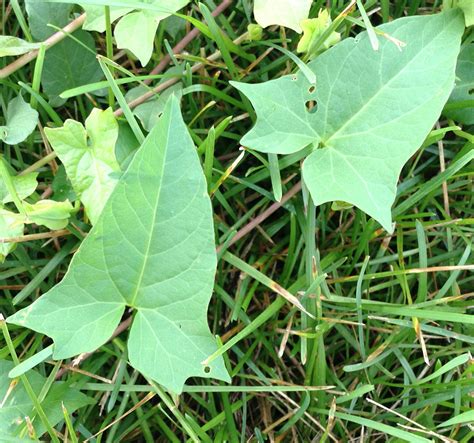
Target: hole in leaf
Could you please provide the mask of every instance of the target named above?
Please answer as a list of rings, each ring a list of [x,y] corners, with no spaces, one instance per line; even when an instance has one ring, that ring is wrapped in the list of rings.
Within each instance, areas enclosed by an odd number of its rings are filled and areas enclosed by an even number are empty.
[[[474,88],[472,88],[468,90],[468,94],[471,95],[473,95],[474,93]]]
[[[158,114],[158,118],[161,118],[163,114],[163,112],[161,112]]]
[[[315,91],[316,90],[316,86],[313,85],[309,87],[308,92],[308,93],[313,94]]]
[[[314,100],[307,100],[305,104],[307,111],[312,114],[316,112],[317,110],[317,102]]]
[[[209,366],[205,366],[204,368],[204,372],[207,374],[209,374],[211,372],[211,368]]]

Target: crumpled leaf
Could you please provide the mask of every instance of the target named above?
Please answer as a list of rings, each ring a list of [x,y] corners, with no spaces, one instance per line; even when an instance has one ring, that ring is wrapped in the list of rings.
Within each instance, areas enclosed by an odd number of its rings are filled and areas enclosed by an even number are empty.
[[[20,200],[24,199],[31,195],[36,189],[38,184],[37,180],[38,172],[33,172],[24,175],[18,176],[12,176],[11,178],[13,185]],[[4,181],[0,178],[0,202],[4,204],[14,201],[8,190]]]
[[[301,25],[301,21],[308,17],[312,2],[312,0],[255,0],[254,7],[254,15],[257,23],[264,28],[271,25],[279,25],[290,28],[299,33],[302,31]]]
[[[0,140],[3,140],[6,144],[14,145],[23,142],[34,130],[38,122],[38,112],[25,102],[20,94],[9,102],[7,107],[6,124],[5,126],[0,126]]]
[[[132,366],[172,391],[180,393],[186,379],[192,376],[209,377],[230,381],[222,358],[214,360],[208,369],[200,363],[218,348],[206,321],[208,305],[211,296],[216,268],[216,255],[211,204],[206,189],[206,183],[195,148],[182,118],[177,99],[172,95],[161,118],[131,162],[107,203],[101,216],[74,256],[66,276],[59,284],[28,307],[7,318],[8,322],[24,326],[48,335],[54,340],[54,359],[68,358],[81,353],[95,350],[109,339],[128,306],[136,311],[128,341],[128,355]]]
[[[401,50],[388,39],[381,39],[379,51],[372,51],[367,32],[345,40],[322,54],[307,66],[316,74],[317,84],[312,86],[301,72],[257,85],[232,83],[250,99],[258,115],[257,124],[241,141],[244,146],[264,152],[291,154],[313,143],[315,149],[306,159],[303,166],[303,177],[316,206],[329,201],[340,200],[353,204],[374,218],[388,231],[392,231],[391,208],[395,198],[397,183],[402,167],[420,146],[438,118],[454,84],[454,71],[464,25],[460,10],[452,10],[436,15],[401,18],[378,28],[393,37],[408,44]]]
[[[5,360],[0,360],[0,398],[5,401],[0,409],[0,439],[10,437],[17,437],[19,433],[25,426],[25,417],[29,416],[31,420],[36,414],[30,398],[24,388],[22,383],[18,381],[14,388],[9,392],[10,384],[13,381],[8,377],[8,373],[12,370],[14,366],[13,362]],[[62,408],[62,402],[70,414],[81,408],[96,402],[93,399],[70,387],[68,383],[62,382],[54,382],[49,392],[46,397],[41,403],[43,409],[51,425],[54,426],[64,419]],[[46,378],[41,375],[35,370],[31,370],[26,374],[34,392],[38,397],[46,382]],[[38,437],[40,437],[46,432],[43,423],[37,417],[32,423]]]
[[[103,208],[118,180],[120,168],[115,156],[115,146],[118,134],[118,125],[111,109],[104,110],[94,109],[86,120],[84,129],[82,124],[76,121],[68,119],[62,128],[45,128],[45,133],[51,145],[64,165],[75,192],[84,205],[86,213],[92,224],[96,223]]]
[[[37,49],[41,46],[41,43],[31,43],[16,37],[10,36],[0,36],[0,57],[20,55],[28,52],[32,50]]]
[[[23,235],[24,227],[24,216],[14,213],[4,209],[0,208],[0,238],[11,238],[18,237]],[[17,243],[4,243],[0,242],[0,263],[3,263],[7,255],[15,249]],[[1,413],[1,407],[0,410]]]
[[[471,42],[463,47],[458,58],[456,72],[456,83],[448,102],[451,103],[474,100],[474,42]],[[471,104],[469,107],[457,109],[453,109],[445,111],[444,114],[448,117],[458,122],[466,124],[474,124],[474,105]]]
[[[48,200],[41,200],[33,204],[27,202],[23,202],[23,206],[26,212],[27,218],[25,222],[28,223],[33,223],[44,226],[52,230],[64,229],[68,224],[70,215],[75,210],[68,200],[61,202],[52,200]]]
[[[313,48],[316,43],[327,29],[331,25],[332,21],[328,11],[325,9],[320,11],[317,18],[304,20],[300,23],[303,30],[303,35],[300,40],[297,47],[297,52],[309,54],[308,55],[310,59],[333,46],[341,40],[340,33],[334,32],[331,33],[320,48]]]

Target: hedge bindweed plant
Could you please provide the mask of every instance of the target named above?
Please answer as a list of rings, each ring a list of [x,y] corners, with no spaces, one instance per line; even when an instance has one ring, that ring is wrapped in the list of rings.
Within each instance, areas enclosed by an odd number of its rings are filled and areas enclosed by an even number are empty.
[[[33,97],[28,104],[20,91],[4,107],[6,112],[0,135],[6,146],[33,145],[39,118],[53,123],[40,132],[41,139],[51,150],[49,161],[56,159],[52,201],[35,193],[42,163],[21,175],[1,157],[0,196],[0,259],[19,252],[24,262],[23,249],[14,250],[27,225],[43,226],[53,231],[64,230],[83,238],[62,280],[6,319],[5,323],[33,330],[51,338],[53,343],[20,364],[6,324],[2,323],[8,348],[16,364],[0,360],[4,373],[23,377],[22,398],[30,398],[32,405],[8,410],[9,424],[0,429],[6,435],[37,438],[47,431],[53,441],[59,441],[54,428],[62,417],[42,411],[41,400],[65,389],[51,379],[51,393],[42,391],[43,376],[33,371],[34,386],[23,375],[51,357],[56,361],[92,353],[106,344],[126,317],[131,325],[126,345],[120,342],[121,359],[137,371],[129,378],[123,362],[117,369],[122,378],[113,397],[116,401],[121,384],[143,375],[173,414],[186,435],[196,441],[207,441],[205,431],[172,407],[167,393],[182,394],[192,376],[232,383],[235,372],[226,353],[288,304],[290,319],[278,355],[283,355],[294,317],[301,318],[301,343],[289,352],[293,359],[297,353],[309,368],[304,384],[328,389],[325,336],[349,319],[324,320],[322,302],[349,303],[356,314],[361,362],[343,366],[347,373],[364,370],[392,355],[389,340],[370,357],[365,351],[363,281],[377,274],[377,266],[367,256],[357,277],[356,299],[331,294],[320,262],[326,259],[315,252],[316,208],[330,201],[336,211],[360,210],[357,220],[372,218],[366,226],[381,226],[389,241],[400,226],[394,222],[393,205],[405,182],[399,183],[401,171],[420,149],[440,141],[451,130],[471,143],[434,184],[446,183],[444,177],[457,172],[473,158],[472,136],[450,120],[448,128],[433,130],[442,113],[460,123],[472,124],[472,31],[466,30],[473,18],[467,2],[447,4],[442,12],[398,18],[375,28],[361,2],[357,3],[362,19],[351,18],[356,24],[368,29],[350,37],[339,29],[354,8],[353,1],[332,20],[329,11],[318,11],[317,18],[307,19],[312,2],[298,1],[290,15],[286,9],[288,1],[255,0],[255,18],[261,26],[280,25],[305,33],[298,47],[303,61],[271,41],[266,54],[280,50],[297,64],[287,75],[248,83],[233,58],[240,55],[254,66],[258,61],[239,47],[243,39],[231,41],[228,21],[221,30],[205,5],[199,5],[207,23],[176,13],[191,2],[129,1],[82,1],[84,30],[106,32],[107,55],[113,54],[113,35],[118,48],[127,49],[145,68],[152,57],[156,43],[167,48],[174,66],[159,81],[154,93],[173,87],[157,99],[151,92],[148,78],[138,79],[131,68],[101,56],[98,67],[89,55],[94,51],[91,34],[67,34],[68,45],[78,45],[78,64],[83,59],[85,68],[77,85],[74,76],[65,80],[68,92],[57,94],[62,85],[54,75],[56,59],[42,50],[32,87],[24,87]],[[203,139],[184,122],[179,99],[195,92],[208,94],[242,108],[230,94],[240,93],[244,105],[248,98],[256,115],[256,123],[239,141],[246,153],[254,154],[270,177],[277,206],[282,197],[281,165],[301,162],[302,180],[306,239],[296,239],[296,218],[292,216],[288,256],[305,248],[303,287],[299,278],[290,292],[276,282],[280,272],[288,285],[295,263],[285,262],[274,280],[263,263],[253,267],[226,251],[234,242],[235,229],[217,246],[214,235],[220,228],[220,214],[213,212],[212,195],[231,213],[235,210],[227,204],[223,184],[229,178],[268,196],[273,194],[246,178],[238,179],[233,176],[243,153],[213,182],[213,178],[222,165],[215,158],[216,143],[232,122],[247,118],[228,115]],[[337,409],[336,404],[352,401],[373,390],[373,376],[366,377],[368,382],[328,405],[325,392],[308,396],[288,423],[295,423],[314,406],[331,417],[322,419],[320,442],[332,438],[334,418],[376,430],[389,437],[409,441],[430,441],[421,434],[437,435],[434,429],[418,434]],[[242,272],[231,319],[242,318],[243,323],[224,347],[208,325],[208,310],[215,283],[221,293],[227,295],[215,280],[219,257]],[[21,55],[42,46],[32,40],[49,37],[42,15],[62,26],[73,9],[71,0],[55,9],[52,1],[25,4],[32,35],[26,41],[13,36],[0,39],[0,56]],[[218,51],[213,59],[181,54],[183,60],[199,62],[196,69],[178,61],[161,31],[163,22],[175,24],[182,19],[216,42]],[[375,305],[381,315],[387,310],[411,318],[416,337],[423,347],[423,360],[429,363],[422,331],[432,332],[437,326],[420,327],[420,319],[444,319],[434,304],[430,313],[411,306]],[[281,296],[252,321],[247,317],[249,276]],[[420,380],[409,370],[405,378],[413,390],[471,361],[466,353]],[[208,84],[188,84],[194,72],[203,72],[213,65],[229,70],[230,77]],[[74,427],[68,414],[95,402],[73,389],[63,406],[65,427]],[[56,110],[73,94],[79,95],[77,103],[85,124],[73,117],[63,122]],[[413,302],[400,251],[397,275],[409,305]],[[96,105],[108,93],[103,87],[109,87],[108,105],[118,102],[122,109],[96,106],[86,112],[82,92]],[[140,85],[125,95],[120,90],[117,72]],[[457,415],[444,425],[462,424],[472,417],[456,405]],[[472,317],[454,310],[449,319],[457,324],[472,324]],[[419,251],[428,247],[419,221],[416,230]],[[258,42],[264,32],[254,23],[246,36]],[[356,251],[352,271],[373,233],[366,228],[365,243]],[[419,282],[420,301],[428,305],[426,279]],[[13,1],[20,27],[29,29],[18,3]],[[225,416],[231,421],[233,405],[225,398]],[[21,416],[38,413],[39,420],[24,423]],[[196,120],[215,106],[214,102],[197,111]],[[420,273],[428,267],[427,254],[420,256]],[[40,93],[39,81],[50,94],[48,103]],[[22,292],[11,304],[21,303],[30,293]],[[465,266],[469,256],[468,246],[459,266]],[[145,440],[152,441],[150,430],[144,425]],[[101,66],[108,82],[99,82]],[[403,368],[408,364],[395,350]],[[275,347],[264,344],[272,355]],[[292,427],[284,425],[281,436]],[[236,230],[243,224],[235,219]],[[344,275],[333,281],[344,282]]]

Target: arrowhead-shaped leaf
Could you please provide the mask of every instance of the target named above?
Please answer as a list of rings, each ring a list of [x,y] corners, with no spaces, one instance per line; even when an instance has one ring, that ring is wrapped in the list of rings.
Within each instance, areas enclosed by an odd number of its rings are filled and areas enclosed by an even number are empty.
[[[216,360],[208,369],[200,363],[216,349],[216,343],[209,330],[206,319],[216,268],[216,257],[211,205],[206,189],[206,184],[196,151],[181,116],[177,99],[173,95],[168,102],[163,114],[130,164],[108,201],[98,221],[78,250],[63,281],[31,305],[9,318],[9,322],[25,326],[48,335],[54,340],[54,358],[61,359],[94,350],[106,342],[117,326],[126,308],[131,307],[136,311],[128,343],[130,363],[145,375],[155,380],[174,392],[181,392],[185,380],[192,376],[211,377],[229,381],[222,359]]]
[[[97,221],[104,206],[115,186],[120,172],[120,168],[115,156],[115,146],[118,134],[118,125],[111,109],[104,110],[94,109],[85,121],[85,129],[79,121],[67,120],[62,128],[46,128],[45,133],[51,145],[64,165],[69,178],[77,195],[83,203],[87,214],[93,225]]]
[[[317,84],[312,86],[302,72],[258,85],[233,84],[248,96],[256,110],[258,116],[257,125],[241,140],[243,145],[264,152],[288,154],[314,143],[315,151],[304,161],[303,176],[316,205],[331,201],[340,200],[354,204],[380,222],[386,230],[392,231],[390,209],[395,197],[397,180],[404,164],[419,147],[440,114],[454,84],[454,72],[464,26],[462,14],[458,9],[437,15],[402,18],[380,27],[378,31],[389,34],[390,38],[380,38],[380,50],[372,50],[367,32],[343,41],[320,56],[308,66],[316,74]],[[407,45],[401,49],[393,43],[395,38]]]

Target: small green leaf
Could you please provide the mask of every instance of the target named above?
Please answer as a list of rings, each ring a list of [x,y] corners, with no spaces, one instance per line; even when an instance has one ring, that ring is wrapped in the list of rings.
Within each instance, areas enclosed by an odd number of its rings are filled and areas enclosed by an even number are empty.
[[[67,89],[71,89],[76,87],[95,82],[103,78],[102,72],[96,58],[96,50],[94,40],[88,32],[82,30],[78,30],[72,34],[83,46],[71,38],[66,38],[62,41],[49,49],[46,53],[41,81],[44,90],[54,105],[60,105],[65,100],[59,99],[59,95]]]
[[[72,4],[62,3],[56,3],[40,2],[37,0],[25,0],[25,6],[28,17],[28,21],[30,30],[32,35],[36,40],[43,41],[45,40],[57,31],[52,27],[47,25],[53,25],[57,27],[62,28],[70,22],[70,15],[72,8]]]
[[[397,182],[403,165],[422,144],[438,117],[454,85],[454,71],[464,27],[462,15],[458,9],[435,15],[401,18],[378,28],[392,39],[381,39],[379,51],[373,51],[367,32],[362,33],[355,38],[348,38],[319,56],[308,65],[317,77],[317,84],[312,86],[301,72],[257,85],[232,83],[249,97],[258,115],[257,125],[240,141],[243,145],[259,151],[286,154],[294,153],[311,144],[316,148],[306,159],[303,166],[303,177],[315,204],[338,200],[353,204],[374,218],[388,231],[392,232],[391,207],[395,199]],[[407,47],[400,48],[393,43],[393,38],[405,42]]]
[[[262,26],[252,23],[247,26],[247,30],[249,35],[249,40],[252,41],[260,41],[263,37],[263,30]]]
[[[92,5],[80,4],[86,14],[86,20],[83,26],[84,31],[85,30],[101,32],[105,32],[106,28],[105,11],[104,6],[96,6]],[[112,23],[119,18],[132,11],[132,8],[110,7],[110,17]]]
[[[33,172],[24,175],[18,176],[12,176],[11,179],[19,199],[22,200],[26,198],[32,194],[36,189],[38,184],[36,178],[37,180],[38,172]],[[14,200],[8,191],[8,190],[4,181],[0,179],[0,201],[4,204],[15,201]]]
[[[312,2],[312,0],[255,0],[254,7],[254,13],[256,21],[258,24],[265,28],[271,25],[279,25],[290,28],[299,33],[302,31],[301,25],[301,21],[307,18],[309,14]]]
[[[468,27],[474,25],[474,4],[473,0],[457,0],[457,1],[456,5],[460,8],[461,8],[464,14],[466,27]]]
[[[313,47],[332,23],[328,10],[325,9],[320,11],[317,18],[303,20],[301,24],[303,31],[303,35],[300,40],[297,47],[297,51],[301,53],[306,53],[311,60],[314,57],[333,46],[340,41],[341,38],[339,33],[333,31],[325,41],[322,46],[315,51]]]
[[[183,87],[181,82],[180,82],[168,88],[157,96],[152,97],[151,99],[133,109],[133,113],[139,118],[145,130],[149,132],[155,125],[160,115],[163,111],[167,101],[170,95],[173,94],[180,100],[182,96]],[[142,86],[138,86],[128,91],[126,95],[127,103],[147,92],[146,88]],[[166,74],[171,75],[175,74],[180,75],[183,70],[179,67],[169,69]],[[170,79],[169,77],[165,77],[158,83],[160,84]]]
[[[41,43],[30,43],[26,41],[16,37],[10,36],[0,36],[0,57],[20,55],[28,52],[32,50],[37,49],[41,46]]]
[[[8,103],[5,126],[0,127],[0,139],[8,144],[13,145],[23,142],[34,130],[38,122],[38,113],[27,103],[23,99],[21,95],[19,95]]]
[[[456,84],[448,101],[448,105],[458,102],[463,102],[472,101],[468,107],[457,109],[448,109],[443,113],[448,117],[458,122],[470,125],[474,123],[474,41],[465,45],[462,49],[458,58],[456,72]]]
[[[128,306],[136,310],[128,342],[128,353],[131,365],[144,374],[176,393],[181,392],[186,379],[192,376],[210,377],[230,381],[221,356],[206,368],[200,363],[217,349],[216,342],[209,329],[206,319],[208,306],[214,283],[216,259],[211,203],[206,190],[206,184],[197,153],[181,115],[177,98],[171,96],[161,117],[130,164],[107,203],[101,216],[78,250],[63,281],[28,307],[9,317],[8,322],[24,326],[53,337],[54,345],[53,358],[61,359],[97,349],[109,339]]]
[[[18,237],[23,235],[24,227],[24,216],[14,213],[4,209],[0,209],[0,238],[4,238],[6,239],[11,238]],[[6,257],[9,253],[15,249],[17,243],[6,243],[0,242],[0,263],[3,263]]]
[[[460,424],[473,423],[474,423],[474,410],[470,410],[460,414],[438,425],[438,427],[452,427]]]
[[[68,225],[69,218],[74,209],[69,201],[60,202],[52,200],[41,200],[34,204],[31,204],[27,202],[23,202],[23,204],[27,217],[26,223],[33,223],[45,226],[52,230],[64,229]]]
[[[37,435],[40,437],[46,432],[40,419],[32,420],[36,414],[32,402],[20,381],[10,390],[10,383],[13,381],[8,377],[8,373],[15,367],[12,361],[0,360],[0,398],[5,401],[0,409],[0,434],[3,438],[10,437],[17,437],[21,429],[25,427],[25,416],[30,417]],[[53,427],[63,419],[61,404],[63,403],[71,413],[87,405],[94,404],[94,400],[75,389],[70,387],[68,383],[59,382],[55,382],[44,400],[41,404],[48,419]],[[32,370],[27,373],[28,379],[36,395],[39,395],[46,382],[46,378],[39,374],[37,371]]]
[[[105,204],[117,182],[120,168],[115,157],[115,146],[118,134],[118,125],[111,109],[104,110],[94,109],[86,120],[84,129],[81,123],[73,120],[67,120],[62,128],[46,128],[45,133],[51,145],[64,165],[75,192],[84,205],[86,212],[92,224],[96,223]]]
[[[149,61],[153,52],[154,39],[159,22],[185,6],[189,3],[189,0],[167,0],[165,3],[160,0],[153,0],[149,3],[163,7],[163,12],[159,12],[147,9],[137,10],[126,15],[119,20],[114,29],[114,34],[118,48],[129,49],[139,60],[144,67]]]

